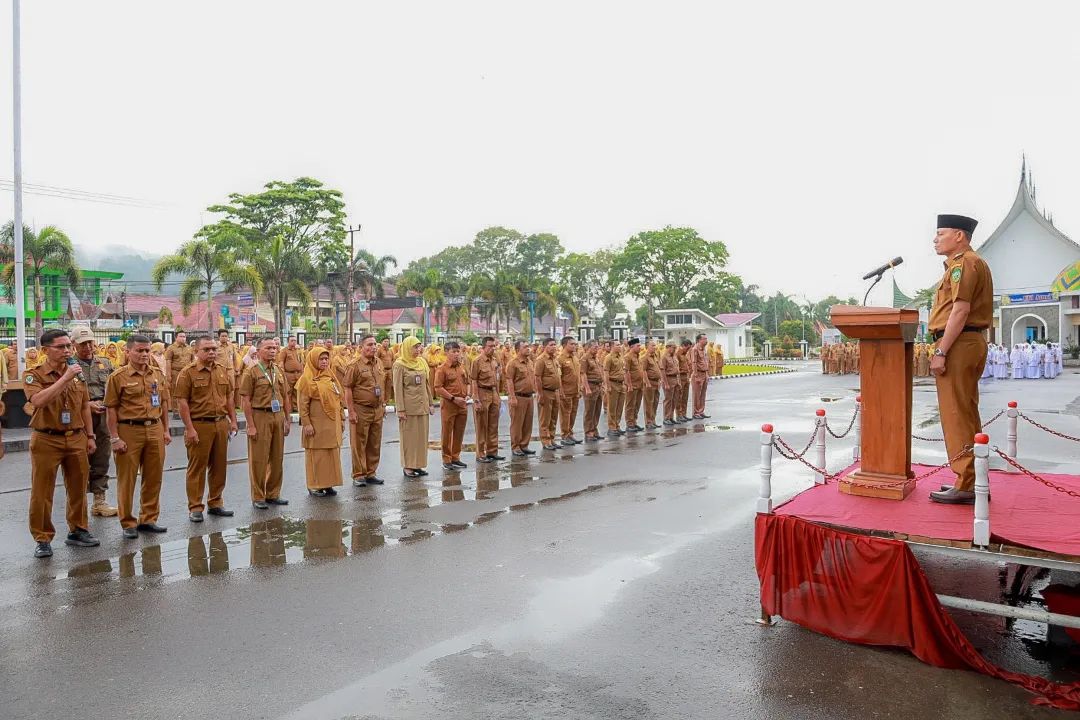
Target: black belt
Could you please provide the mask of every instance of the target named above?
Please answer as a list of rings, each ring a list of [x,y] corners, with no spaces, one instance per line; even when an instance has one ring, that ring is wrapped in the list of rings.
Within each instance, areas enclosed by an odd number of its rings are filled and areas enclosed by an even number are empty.
[[[118,419],[117,422],[121,424],[136,426],[151,426],[159,423],[161,420],[149,419]]]
[[[516,396],[521,397],[531,397],[535,394],[530,392],[531,393],[515,393]]]
[[[204,417],[199,417],[191,418],[191,422],[216,422],[225,419],[226,416],[206,416]]]
[[[83,432],[81,428],[63,431],[50,429],[39,429],[35,428],[33,431],[49,435],[66,437],[74,435],[74,434]]]
[[[253,407],[252,409],[256,411],[267,412],[276,412],[270,407]]]
[[[970,326],[964,326],[961,332],[970,332],[983,333],[987,328],[982,328]],[[945,332],[943,331],[933,331],[932,335],[935,341],[940,340],[944,336]]]
[[[591,385],[597,385],[602,384],[603,380],[588,380],[587,382]]]
[[[493,390],[494,388],[494,386],[478,386],[479,389],[489,390]]]

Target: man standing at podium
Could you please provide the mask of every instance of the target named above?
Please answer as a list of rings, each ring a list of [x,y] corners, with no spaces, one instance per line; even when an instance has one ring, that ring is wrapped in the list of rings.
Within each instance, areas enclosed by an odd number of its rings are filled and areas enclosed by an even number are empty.
[[[993,283],[989,266],[971,248],[971,236],[977,224],[977,220],[959,215],[939,215],[934,245],[937,254],[945,257],[943,277],[937,289],[928,326],[936,342],[929,371],[935,376],[939,410],[948,457],[955,458],[981,429],[978,383],[986,362],[987,348],[985,333],[993,319]],[[968,453],[950,463],[957,476],[953,487],[929,494],[932,501],[951,504],[974,504],[974,456]]]

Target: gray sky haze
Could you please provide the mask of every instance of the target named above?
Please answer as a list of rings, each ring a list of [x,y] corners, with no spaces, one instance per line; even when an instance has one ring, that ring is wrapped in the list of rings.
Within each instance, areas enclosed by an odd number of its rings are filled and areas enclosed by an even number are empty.
[[[1016,190],[1022,151],[1033,167],[1039,198],[1067,234],[1080,239],[1080,135],[1077,131],[1080,6],[1070,2],[661,2],[201,2],[41,2],[23,0],[24,174],[29,183],[143,198],[165,207],[143,208],[25,195],[27,222],[60,225],[78,244],[125,245],[150,254],[170,251],[213,217],[203,210],[235,191],[255,191],[267,180],[312,176],[344,191],[352,224],[363,223],[362,244],[404,262],[464,242],[488,224],[557,233],[568,250],[595,250],[664,224],[688,225],[729,246],[732,268],[748,282],[813,298],[863,293],[862,274],[897,254],[906,257],[896,279],[910,293],[935,281],[941,268],[929,245],[937,212],[969,213],[980,220],[977,243],[1005,216]],[[0,180],[12,180],[10,51],[0,75],[0,133],[5,139]],[[5,4],[0,31],[9,49],[11,5]],[[0,195],[0,217],[12,216],[11,192]]]

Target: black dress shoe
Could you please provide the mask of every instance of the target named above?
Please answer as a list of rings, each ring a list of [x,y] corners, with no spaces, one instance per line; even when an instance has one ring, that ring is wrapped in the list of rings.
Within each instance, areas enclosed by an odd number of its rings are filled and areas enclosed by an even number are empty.
[[[273,505],[284,506],[289,504],[289,501],[286,499],[278,497],[279,498],[267,498],[266,501],[268,504]]]
[[[40,542],[35,545],[34,558],[42,558],[51,557],[53,553],[50,543],[46,542]]]
[[[383,485],[384,481],[374,476],[370,476],[363,479],[369,485]]]
[[[676,424],[674,420],[666,419],[663,421],[663,425],[667,426],[671,426]]]
[[[598,436],[591,436],[591,435],[585,437],[585,442],[598,442],[601,438]]]
[[[526,448],[521,451],[527,456],[536,454],[536,451],[532,450],[528,448]]]
[[[224,507],[212,507],[207,510],[207,514],[219,517],[231,517],[235,514],[233,511],[225,509]]]
[[[487,456],[482,457],[478,457],[476,460],[477,463],[487,464],[495,461]]]
[[[543,448],[545,450],[549,450],[551,451],[559,449],[561,446],[559,445],[551,444],[549,445],[544,445]]]
[[[950,488],[948,490],[939,492],[931,492],[930,497],[931,501],[945,504],[953,504],[974,505],[975,501],[975,493],[970,491],[963,491]]]
[[[203,512],[199,511],[193,511],[189,513],[189,521],[198,523],[203,522],[204,518]]]
[[[620,436],[620,432],[615,430],[609,430],[607,434],[608,438],[616,438]]]
[[[459,460],[454,460],[450,463],[458,468],[459,468],[463,469],[468,467],[469,466],[465,463]]]
[[[253,501],[252,506],[257,509],[268,509],[269,505],[264,501]]]
[[[443,463],[442,466],[445,470],[452,471],[456,471],[459,469],[452,463]]]
[[[68,534],[64,544],[71,546],[84,547],[95,547],[100,545],[100,541],[98,540],[86,530],[78,527],[75,531]]]
[[[561,439],[562,445],[575,445],[581,442],[575,438],[571,436],[572,437],[565,437]]]
[[[315,497],[326,497],[327,493],[325,489],[317,489],[315,490],[309,490],[309,495]]]
[[[516,449],[512,451],[512,455],[516,457],[524,457],[527,455],[522,451]]]
[[[503,456],[496,454],[490,454],[489,453],[488,458],[494,461],[498,461],[505,460],[505,456]]]
[[[352,479],[352,485],[355,487],[367,487],[367,482],[362,478]]]
[[[426,476],[430,474],[425,470],[421,468],[418,468],[414,471],[420,476]]]
[[[138,532],[159,533],[166,533],[168,528],[155,524],[157,523],[139,523],[136,528]]]
[[[126,527],[122,529],[123,538],[128,539],[138,539],[138,532],[136,528],[132,527]]]
[[[711,418],[711,415],[706,414],[702,413],[700,417],[702,418],[700,419],[707,419]]]
[[[325,488],[325,490],[326,496],[335,496],[338,494],[335,488],[331,487]]]

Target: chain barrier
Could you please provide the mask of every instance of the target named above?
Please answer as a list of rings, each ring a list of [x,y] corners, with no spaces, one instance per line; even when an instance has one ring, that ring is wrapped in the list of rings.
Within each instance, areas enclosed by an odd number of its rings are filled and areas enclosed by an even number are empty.
[[[846,430],[840,434],[835,433],[829,425],[826,417],[825,426],[828,433],[833,437],[837,439],[842,439],[848,435],[853,428],[858,415],[858,409],[856,409]]]
[[[1003,409],[989,420],[982,424],[981,428],[984,430],[1006,413]],[[925,437],[913,434],[912,438],[917,440],[931,442],[943,442],[946,440],[942,437],[938,438]]]
[[[808,461],[803,456],[806,451],[804,450],[803,454],[796,454],[793,448],[784,441],[778,434],[773,437],[773,448],[783,457],[790,460],[794,460],[801,463],[814,472],[823,476],[826,483],[839,478],[839,474],[831,474],[826,470],[817,467]]]
[[[1058,492],[1062,493],[1074,498],[1080,498],[1080,492],[1060,486],[1037,475],[1021,465],[1015,460],[1000,450],[997,446],[993,446],[992,450],[1004,460],[1008,464],[1017,470],[1047,487]]]
[[[1021,412],[1018,412],[1018,415],[1029,423],[1038,428],[1055,436],[1075,442],[1080,442],[1080,438],[1074,437],[1052,429],[1038,422]]]

